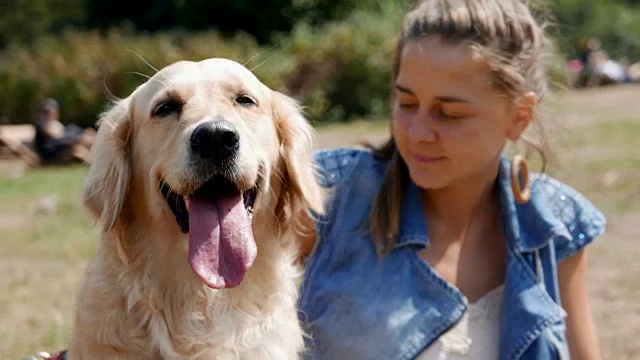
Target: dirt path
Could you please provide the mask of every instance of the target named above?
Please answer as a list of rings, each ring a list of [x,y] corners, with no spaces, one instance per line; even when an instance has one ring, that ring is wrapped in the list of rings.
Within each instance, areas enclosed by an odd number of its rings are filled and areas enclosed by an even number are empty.
[[[570,91],[559,94],[556,99],[551,99],[551,103],[547,110],[552,117],[556,115],[556,119],[560,121],[565,128],[576,128],[582,126],[592,125],[596,121],[603,119],[609,119],[619,121],[638,119],[638,114],[640,114],[640,84],[629,85],[589,89],[578,91]]]
[[[640,286],[638,282],[640,278],[640,224],[640,213],[609,218],[607,233],[600,240],[596,242],[591,250],[589,259],[590,265],[589,276],[590,294],[594,316],[598,330],[605,359],[640,359],[640,342],[636,341],[640,330]]]

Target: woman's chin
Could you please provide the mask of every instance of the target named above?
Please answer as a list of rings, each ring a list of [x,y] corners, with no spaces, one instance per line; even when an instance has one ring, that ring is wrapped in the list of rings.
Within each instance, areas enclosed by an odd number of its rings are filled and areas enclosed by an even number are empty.
[[[413,183],[420,188],[426,190],[436,190],[444,188],[448,186],[451,180],[447,177],[439,174],[429,173],[425,173],[424,171],[414,172],[410,172],[410,176]]]

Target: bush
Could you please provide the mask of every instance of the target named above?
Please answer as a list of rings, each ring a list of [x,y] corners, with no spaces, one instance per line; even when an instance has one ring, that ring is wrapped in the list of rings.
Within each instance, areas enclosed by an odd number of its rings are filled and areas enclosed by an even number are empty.
[[[315,124],[364,118],[388,116],[391,66],[401,19],[407,0],[397,2],[382,2],[378,9],[363,9],[352,12],[341,20],[318,25],[310,19],[298,23],[289,34],[276,37],[271,45],[259,45],[250,35],[240,34],[228,39],[213,31],[199,33],[171,32],[135,35],[125,27],[105,33],[68,31],[59,36],[41,38],[29,48],[12,45],[0,53],[0,119],[5,118],[14,123],[33,122],[38,102],[46,96],[61,100],[62,121],[88,126],[94,124],[97,115],[111,96],[125,97],[155,71],[147,62],[157,69],[181,59],[196,61],[211,57],[226,57],[245,64],[268,86],[294,96],[307,108],[308,118]],[[616,2],[607,7],[603,0],[598,0],[592,7],[608,11],[601,15],[584,6],[577,0],[560,0],[549,8],[561,25],[555,26],[560,52],[551,60],[550,75],[553,83],[561,86],[567,83],[566,59],[576,56],[578,37],[590,35],[600,36],[611,55],[627,54],[632,62],[640,60],[640,47],[637,36],[629,36],[635,31],[640,35],[640,19],[639,8],[626,8]],[[583,18],[579,16],[581,11],[591,14]],[[623,17],[614,20],[615,13]],[[322,2],[326,0],[299,0]]]
[[[45,97],[52,97],[61,101],[61,121],[87,126],[93,124],[109,98],[126,96],[156,71],[151,66],[158,69],[181,59],[197,61],[212,57],[226,57],[246,64],[266,85],[297,97],[308,110],[307,115],[314,123],[386,114],[390,65],[398,26],[397,22],[383,20],[374,13],[362,11],[354,14],[343,22],[328,23],[320,27],[313,27],[307,24],[298,24],[289,37],[279,37],[272,46],[259,46],[253,38],[247,35],[237,35],[231,39],[225,39],[216,32],[194,33],[171,32],[152,35],[132,35],[125,29],[116,30],[103,34],[96,32],[67,32],[60,36],[42,38],[31,48],[9,47],[0,57],[0,118],[8,118],[11,123],[27,123],[35,118],[38,103]],[[399,19],[400,15],[386,17]]]
[[[308,116],[314,122],[348,121],[353,119],[387,114],[390,85],[390,69],[396,42],[395,34],[399,32],[399,24],[394,21],[384,20],[374,13],[368,12],[357,12],[343,22],[332,22],[316,28],[303,24],[298,25],[289,37],[282,42],[283,50],[293,61],[293,71],[290,75],[287,85],[289,91],[301,97],[309,109]],[[387,18],[401,18],[393,15]]]
[[[241,60],[248,59],[259,50],[254,40],[247,36],[239,35],[227,42],[215,33],[187,34],[174,33],[168,34],[129,36],[121,31],[112,31],[105,35],[94,32],[89,33],[69,32],[59,37],[41,38],[32,49],[12,47],[3,53],[0,62],[0,118],[8,118],[11,123],[29,123],[35,118],[38,103],[45,97],[53,97],[61,101],[61,121],[87,126],[94,124],[97,114],[103,110],[108,98],[125,97],[156,71],[152,67],[160,68],[179,60],[188,59],[196,61],[211,57],[227,57]]]
[[[620,1],[602,0],[592,0],[587,6],[583,0],[557,0],[552,8],[556,22],[557,39],[561,50],[568,58],[577,58],[580,52],[580,44],[591,37],[597,37],[601,40],[603,48],[614,59],[626,58],[633,62],[640,61],[640,3],[630,1],[626,4]]]

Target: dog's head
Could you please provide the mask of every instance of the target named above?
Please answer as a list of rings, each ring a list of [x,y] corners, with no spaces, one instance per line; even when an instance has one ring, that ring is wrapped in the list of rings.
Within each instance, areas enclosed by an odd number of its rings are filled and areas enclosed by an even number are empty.
[[[278,221],[284,226],[292,222],[292,217],[310,210],[322,213],[322,195],[316,181],[312,163],[312,130],[293,100],[266,87],[246,68],[235,62],[223,59],[210,59],[200,62],[179,62],[162,69],[127,98],[117,103],[101,117],[96,142],[92,150],[92,162],[85,185],[84,197],[85,205],[102,223],[104,232],[109,232],[128,222],[133,215],[149,218],[149,226],[166,227],[169,232],[189,234],[189,263],[198,276],[211,288],[232,287],[238,285],[255,259],[257,250],[252,228],[253,215],[261,221]]]

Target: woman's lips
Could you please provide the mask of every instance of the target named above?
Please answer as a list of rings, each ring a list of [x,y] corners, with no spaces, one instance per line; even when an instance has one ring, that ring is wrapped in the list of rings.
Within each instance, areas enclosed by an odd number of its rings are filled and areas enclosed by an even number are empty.
[[[414,154],[416,153],[412,154],[413,160],[418,163],[425,164],[433,164],[441,161],[445,159],[445,157],[443,156],[437,156]]]

